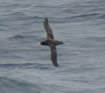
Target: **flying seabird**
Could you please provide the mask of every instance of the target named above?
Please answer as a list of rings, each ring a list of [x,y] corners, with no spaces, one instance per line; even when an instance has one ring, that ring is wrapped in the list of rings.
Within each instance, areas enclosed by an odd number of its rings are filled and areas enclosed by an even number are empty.
[[[47,34],[47,39],[43,41],[40,42],[41,45],[49,46],[51,53],[51,58],[52,62],[55,67],[58,67],[57,58],[57,54],[56,45],[59,45],[64,43],[62,41],[54,40],[54,38],[52,30],[50,27],[49,23],[48,25],[48,20],[49,19],[45,18],[44,23],[44,27]]]

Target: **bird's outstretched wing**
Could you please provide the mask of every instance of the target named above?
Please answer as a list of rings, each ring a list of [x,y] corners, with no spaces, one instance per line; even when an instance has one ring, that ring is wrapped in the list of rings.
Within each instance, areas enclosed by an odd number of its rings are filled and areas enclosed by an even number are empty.
[[[54,39],[53,33],[51,28],[50,27],[49,23],[48,25],[48,20],[49,19],[45,18],[44,25],[44,27],[47,33],[47,38],[50,39]]]
[[[51,52],[51,59],[54,66],[58,67],[57,60],[57,55],[56,46],[53,44],[49,44],[49,45]]]

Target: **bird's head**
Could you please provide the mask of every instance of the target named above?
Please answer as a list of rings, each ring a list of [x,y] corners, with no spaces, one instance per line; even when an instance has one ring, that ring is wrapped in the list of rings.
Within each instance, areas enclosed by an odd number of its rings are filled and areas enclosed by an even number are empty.
[[[43,45],[48,45],[48,43],[45,39],[45,41],[41,41],[40,44]]]

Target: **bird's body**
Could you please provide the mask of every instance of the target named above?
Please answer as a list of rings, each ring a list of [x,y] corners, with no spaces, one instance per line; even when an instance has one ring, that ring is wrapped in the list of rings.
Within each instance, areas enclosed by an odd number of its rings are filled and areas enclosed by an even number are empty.
[[[51,55],[51,59],[54,66],[58,67],[57,60],[57,54],[56,45],[59,45],[64,43],[62,41],[54,40],[53,32],[52,31],[48,23],[48,19],[46,18],[45,17],[44,26],[44,27],[47,33],[47,39],[43,41],[40,42],[41,45],[49,46],[50,47]]]
[[[64,43],[62,41],[54,40],[50,39],[52,40],[48,39],[46,40],[41,42],[41,45],[49,45],[49,43],[53,43],[55,45],[59,45]]]

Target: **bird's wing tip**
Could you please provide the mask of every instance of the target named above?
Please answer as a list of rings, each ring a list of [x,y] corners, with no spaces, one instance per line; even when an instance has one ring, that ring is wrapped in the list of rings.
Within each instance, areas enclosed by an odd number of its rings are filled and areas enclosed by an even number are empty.
[[[48,18],[46,17],[45,17],[45,22],[49,23],[48,22]]]

